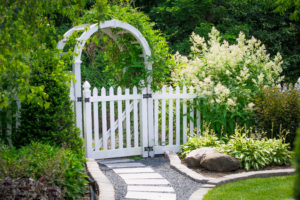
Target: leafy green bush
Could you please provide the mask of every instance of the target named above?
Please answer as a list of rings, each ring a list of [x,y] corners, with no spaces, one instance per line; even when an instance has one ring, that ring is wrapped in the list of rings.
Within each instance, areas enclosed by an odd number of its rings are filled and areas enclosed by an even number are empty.
[[[258,134],[254,133],[251,129],[241,128],[235,128],[235,133],[228,138],[223,138],[220,140],[212,134],[211,135],[205,134],[200,137],[190,137],[187,143],[182,146],[181,154],[183,158],[191,151],[198,148],[208,146],[215,147],[220,153],[224,153],[229,155],[237,159],[241,162],[242,167],[247,170],[253,169],[258,170],[273,165],[277,166],[286,165],[290,164],[291,154],[289,150],[289,144],[285,144],[282,139],[253,138]]]
[[[20,125],[16,134],[12,135],[13,143],[16,147],[18,147],[29,144],[33,141],[43,142],[62,147],[66,147],[70,148],[75,152],[79,154],[83,154],[83,141],[79,134],[80,134],[79,130],[75,125],[75,119],[72,108],[72,103],[69,96],[69,89],[66,82],[61,82],[56,80],[56,77],[51,75],[52,63],[57,62],[53,57],[52,61],[46,59],[44,64],[49,66],[45,72],[41,74],[37,71],[33,71],[34,74],[31,80],[31,85],[43,85],[45,91],[49,95],[47,100],[50,105],[46,108],[42,107],[36,104],[23,103],[21,107],[21,114]],[[45,57],[48,55],[42,54],[41,56]]]
[[[220,142],[219,141],[214,132],[207,127],[206,127],[204,131],[202,132],[201,137],[193,136],[188,136],[188,139],[186,143],[182,145],[181,144],[181,148],[180,153],[182,158],[185,158],[189,152],[190,153],[193,149],[194,150],[201,147],[214,147],[218,146]]]
[[[296,178],[294,186],[294,198],[295,196],[296,200],[300,200],[300,127],[299,127],[297,132],[298,132],[295,144],[295,156],[296,172]]]
[[[286,165],[290,163],[291,155],[290,151],[288,150],[289,144],[285,144],[282,139],[276,139],[258,138],[254,139],[251,131],[244,128],[237,128],[234,135],[232,135],[227,143],[219,146],[218,149],[221,152],[232,156],[239,160],[244,169],[248,170],[253,169],[257,170],[269,166],[274,165],[278,166],[282,165]]]
[[[273,87],[264,88],[261,94],[257,96],[255,101],[256,107],[256,119],[258,127],[266,132],[268,138],[276,138],[280,137],[280,133],[284,130],[288,133],[286,139],[292,146],[293,146],[297,128],[300,121],[300,106],[298,102],[300,98],[300,89],[291,85],[289,86],[284,86],[282,90],[279,86]]]
[[[46,144],[37,143],[33,143],[19,149],[13,148],[9,148],[4,145],[0,147],[0,180],[6,177],[17,178],[23,177],[32,178],[36,180],[43,179],[49,185],[55,184],[56,186],[60,187],[63,192],[65,198],[77,199],[86,193],[85,188],[87,183],[84,165],[85,159],[74,153],[70,150],[66,150],[61,148],[51,146]]]
[[[242,32],[236,40],[237,45],[231,45],[220,37],[220,34],[214,27],[210,33],[208,42],[203,38],[195,34],[191,35],[192,48],[191,46],[192,53],[188,56],[184,56],[177,53],[174,55],[175,63],[175,68],[172,74],[172,78],[175,84],[180,85],[191,85],[195,87],[197,95],[198,106],[196,108],[200,110],[202,120],[209,122],[219,138],[222,130],[229,134],[233,133],[236,125],[244,126],[245,124],[249,127],[252,125],[254,104],[253,100],[255,96],[263,87],[275,85],[284,78],[279,76],[282,71],[281,65],[282,63],[280,53],[273,59],[270,58],[261,42],[253,38],[249,40],[245,40],[245,36]]]

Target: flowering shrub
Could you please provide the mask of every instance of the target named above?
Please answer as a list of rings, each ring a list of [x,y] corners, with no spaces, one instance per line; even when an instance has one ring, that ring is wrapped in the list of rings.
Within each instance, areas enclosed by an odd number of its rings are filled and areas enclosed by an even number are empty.
[[[197,108],[201,110],[203,120],[211,124],[211,126],[216,132],[220,136],[222,129],[226,133],[232,133],[236,124],[245,125],[251,125],[253,110],[255,105],[253,101],[254,97],[262,88],[277,84],[284,78],[279,76],[282,71],[281,65],[282,59],[279,53],[272,60],[267,52],[264,45],[258,40],[252,37],[250,40],[246,40],[244,34],[240,33],[237,39],[237,44],[231,45],[225,40],[221,41],[220,34],[214,27],[209,35],[210,40],[206,43],[203,38],[193,33],[190,39],[192,43],[191,52],[190,56],[184,56],[177,53],[174,56],[175,66],[171,77],[176,85],[190,85],[194,86],[198,95],[198,104]]]

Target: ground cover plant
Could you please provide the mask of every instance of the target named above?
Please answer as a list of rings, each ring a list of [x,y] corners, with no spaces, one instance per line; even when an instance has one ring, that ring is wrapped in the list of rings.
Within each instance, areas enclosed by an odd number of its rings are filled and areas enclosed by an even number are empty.
[[[293,176],[280,176],[282,177],[261,178],[257,178],[239,181],[234,182],[225,184],[217,187],[211,190],[204,196],[204,200],[226,200],[237,199],[250,200],[254,199],[261,200],[272,200],[285,199],[289,199],[293,197],[293,192],[292,190],[295,177]]]
[[[69,199],[77,199],[87,192],[85,189],[88,183],[84,165],[85,158],[76,154],[69,150],[39,143],[34,143],[17,149],[13,147],[10,148],[4,145],[0,146],[0,182],[11,180],[16,181],[20,179],[30,178],[34,181],[42,182],[44,186],[53,188],[58,187],[61,192],[61,197]],[[12,195],[27,194],[21,188],[18,194],[7,194],[1,192],[7,192],[9,191],[4,189],[4,185],[0,185],[0,195],[1,197],[7,196],[9,200],[10,195],[13,199],[17,197]],[[37,194],[33,191],[28,191],[28,193],[33,192],[31,195],[45,195],[42,193],[45,188],[41,188],[40,192],[36,191]],[[12,188],[11,191],[17,191],[17,188]],[[49,196],[51,194],[48,190]]]
[[[297,133],[297,138],[295,144],[295,161],[296,173],[296,177],[294,187],[294,198],[296,198],[296,200],[300,200],[300,129],[299,127]]]
[[[276,85],[284,78],[279,75],[282,71],[281,65],[282,61],[280,54],[277,54],[273,59],[267,53],[265,47],[260,41],[253,38],[249,40],[245,40],[245,36],[242,32],[236,40],[236,44],[230,45],[226,40],[222,40],[219,32],[214,27],[209,35],[209,40],[206,42],[204,38],[193,33],[190,39],[192,43],[191,52],[188,57],[178,53],[174,54],[175,66],[172,73],[172,79],[174,84],[182,86],[185,85],[190,85],[194,86],[197,96],[197,108],[201,113],[201,117],[203,121],[209,122],[211,127],[220,138],[222,130],[229,134],[234,132],[236,124],[242,126],[247,125],[248,127],[252,125],[254,121],[253,116],[254,106],[254,98],[263,88]]]
[[[224,153],[233,157],[240,161],[242,169],[248,170],[252,169],[257,170],[262,169],[268,166],[281,166],[290,165],[291,161],[292,154],[289,150],[289,144],[284,142],[284,138],[278,139],[269,139],[261,136],[262,134],[254,132],[252,129],[242,128],[237,127],[234,134],[228,137],[224,137],[220,139],[214,135],[214,131],[208,128],[204,131],[201,137],[195,136],[190,136],[185,144],[183,144],[180,152],[182,159],[190,152],[198,148],[205,147],[215,147],[220,153]]]

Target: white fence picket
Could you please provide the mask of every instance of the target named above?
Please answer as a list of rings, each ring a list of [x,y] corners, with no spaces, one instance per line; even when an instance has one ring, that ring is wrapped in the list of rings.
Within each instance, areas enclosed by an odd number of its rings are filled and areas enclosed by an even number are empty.
[[[173,145],[173,100],[171,97],[169,100],[169,145]],[[170,85],[169,90],[169,94],[173,94],[173,89]]]
[[[190,124],[189,122],[190,128],[190,135],[193,135],[194,131],[194,124],[193,119],[194,121],[194,111],[193,102],[193,98],[191,98],[190,101],[190,108],[189,106],[190,114],[190,121],[189,119]],[[189,90],[189,94],[193,95],[194,91],[194,88],[191,86]]]
[[[85,100],[84,103],[84,129],[85,145],[86,156],[88,159],[91,155],[93,150],[92,147],[92,115],[90,98],[91,96],[90,84],[86,81],[85,82],[83,85],[84,90],[83,92],[83,96]]]
[[[154,102],[154,130],[155,146],[158,146],[158,133],[159,125],[158,118],[159,112],[158,114],[159,104],[158,99],[155,99]]]
[[[166,100],[164,99],[162,99],[161,118],[161,132],[162,136],[160,137],[162,137],[161,141],[162,139],[161,143],[163,146],[166,145],[165,136],[166,138],[166,126],[165,128],[166,124]],[[164,85],[162,88],[162,96],[166,96],[166,89]]]
[[[187,125],[187,115],[186,117],[187,112],[187,108],[186,101],[184,101],[183,104],[183,143],[186,143],[187,141],[187,135],[186,131]],[[185,95],[187,91],[185,85],[183,88],[183,95]]]
[[[176,131],[176,145],[180,145],[180,99],[178,98],[176,98],[176,125],[175,123]],[[180,89],[178,85],[176,88],[176,94],[180,94]]]
[[[107,126],[106,109],[106,102],[104,99],[102,102],[101,106],[102,104],[102,133],[103,149],[106,150],[107,150],[107,138],[108,138],[106,134],[107,130]],[[106,89],[103,87],[102,86],[101,93],[101,97],[103,97],[103,99],[106,95]]]
[[[123,147],[123,120],[121,120],[122,118],[122,101],[120,100],[118,100],[118,126],[119,142],[119,148],[122,149]],[[120,96],[122,95],[122,90],[120,86],[119,86],[117,90],[117,95]]]
[[[115,128],[114,124],[115,120],[114,113],[115,115],[114,108],[114,101],[110,101],[110,128],[111,132],[110,137],[111,145],[111,149],[115,149]],[[114,91],[113,87],[110,87],[109,92],[109,94],[110,96],[114,96]]]
[[[133,101],[133,118],[134,122],[133,120],[134,126],[134,147],[138,147],[138,122],[139,124],[138,117],[138,110],[137,101],[135,98]],[[137,88],[135,85],[133,88],[133,95],[137,95]]]
[[[131,101],[127,100],[125,102],[126,119],[126,147],[129,148],[131,147],[130,132],[130,102]],[[126,88],[125,91],[125,95],[128,96],[130,95],[130,92],[128,88]]]
[[[100,145],[99,132],[99,126],[98,109],[98,102],[93,102],[93,115],[94,119],[93,117],[94,127],[94,137],[95,149],[96,151],[100,149]],[[98,89],[95,87],[93,90],[93,96],[98,96]]]

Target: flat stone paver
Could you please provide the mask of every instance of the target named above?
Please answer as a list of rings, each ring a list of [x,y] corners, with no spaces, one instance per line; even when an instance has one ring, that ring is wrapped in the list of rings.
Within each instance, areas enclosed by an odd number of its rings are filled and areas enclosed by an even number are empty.
[[[129,161],[127,162],[123,160],[118,160],[122,162],[110,160],[105,162],[100,161],[100,163],[105,165],[111,169],[123,179],[127,186],[127,192],[124,199],[156,200],[176,200],[176,194],[169,181],[159,174],[154,171],[151,167],[149,167],[142,163]]]
[[[130,162],[134,162],[134,160],[126,159],[128,158],[125,158],[121,159],[113,159],[101,160],[101,164],[109,164],[118,163],[122,163],[126,162],[126,163]]]
[[[152,168],[148,167],[144,167],[140,168],[121,168],[113,169],[114,172],[118,174],[125,173],[139,173],[150,172],[154,172],[154,170]]]
[[[112,168],[123,168],[138,167],[144,167],[146,166],[140,163],[128,162],[126,163],[119,163],[105,164],[107,167]]]
[[[168,186],[163,186],[165,187],[159,186],[141,186],[129,185],[127,188],[128,191],[136,191],[157,192],[174,192],[174,189],[172,187]]]
[[[118,175],[124,179],[145,179],[149,178],[154,179],[163,179],[163,178],[160,174],[156,173],[137,173],[133,174],[132,173],[128,174],[120,174]]]
[[[125,184],[138,185],[167,185],[170,183],[165,179],[125,179],[123,180],[127,183]]]
[[[174,193],[168,193],[150,192],[133,192],[129,191],[126,195],[125,198],[128,199],[133,199],[150,200],[176,200],[176,194]]]

